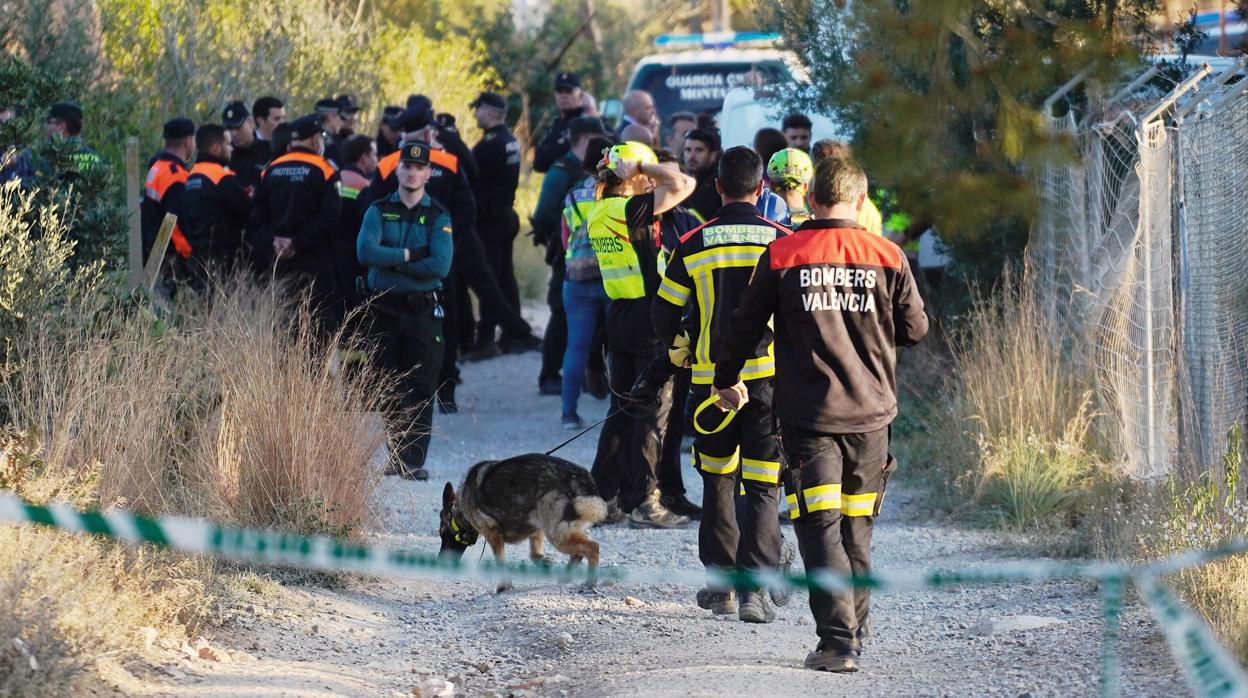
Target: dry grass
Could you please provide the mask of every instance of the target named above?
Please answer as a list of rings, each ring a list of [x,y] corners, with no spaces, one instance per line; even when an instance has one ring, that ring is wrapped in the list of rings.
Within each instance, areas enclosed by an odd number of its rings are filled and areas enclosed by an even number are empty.
[[[905,355],[903,370],[903,428],[916,433],[909,440],[910,458],[924,466],[939,497],[950,510],[975,515],[988,510],[996,519],[1021,528],[1050,522],[1074,502],[1085,478],[1098,468],[1091,392],[1070,346],[1071,338],[1050,321],[1027,286],[1014,287],[1008,274],[995,296],[978,295],[964,321],[944,345],[939,340],[924,350]]]
[[[148,303],[87,303],[25,318],[11,355],[18,370],[0,380],[0,399],[11,422],[0,433],[0,485],[36,502],[69,501],[81,507],[119,506],[146,513],[186,513],[238,524],[349,536],[361,534],[371,522],[371,501],[381,475],[371,459],[387,438],[375,412],[387,395],[384,378],[366,365],[341,369],[335,341],[318,339],[306,309],[279,299],[290,294],[236,279],[219,288],[211,303],[182,302],[171,311],[155,311]],[[0,529],[0,643],[0,695],[75,694],[97,677],[94,660],[136,658],[142,646],[134,631],[145,624],[173,638],[197,632],[223,582],[210,561],[143,549],[127,549],[101,540],[17,527]]]

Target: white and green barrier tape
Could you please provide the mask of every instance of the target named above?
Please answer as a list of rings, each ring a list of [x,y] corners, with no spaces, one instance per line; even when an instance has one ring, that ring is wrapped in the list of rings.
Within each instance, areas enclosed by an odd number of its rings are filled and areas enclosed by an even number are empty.
[[[838,591],[856,587],[895,591],[928,589],[959,585],[1082,579],[1097,580],[1101,586],[1104,625],[1101,675],[1102,695],[1117,695],[1119,661],[1118,640],[1120,615],[1126,582],[1133,581],[1162,628],[1173,653],[1196,695],[1223,698],[1248,698],[1248,677],[1199,617],[1179,603],[1158,580],[1163,575],[1248,550],[1248,540],[1236,541],[1208,550],[1181,553],[1169,559],[1144,566],[1115,562],[1020,561],[963,570],[879,571],[863,576],[838,574],[822,569],[804,575],[746,571],[603,567],[597,570],[596,581],[729,587],[784,586]],[[385,576],[436,576],[476,580],[524,579],[551,580],[588,579],[588,569],[485,561],[474,564],[429,553],[321,536],[310,536],[271,530],[225,526],[201,519],[177,516],[146,517],[124,510],[80,511],[67,504],[34,505],[9,492],[0,492],[0,521],[38,524],[71,532],[100,535],[136,544],[152,544],[184,553],[205,554],[241,562],[280,565],[332,572],[349,572]]]

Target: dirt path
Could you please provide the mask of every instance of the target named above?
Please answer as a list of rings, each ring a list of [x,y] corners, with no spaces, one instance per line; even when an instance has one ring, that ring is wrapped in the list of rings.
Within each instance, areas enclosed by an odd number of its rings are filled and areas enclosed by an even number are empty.
[[[213,637],[214,643],[255,656],[227,663],[198,660],[174,662],[129,693],[176,696],[247,696],[412,695],[412,687],[447,680],[462,695],[690,696],[935,695],[1087,695],[1095,693],[1101,643],[1099,605],[1095,588],[1089,583],[971,587],[919,593],[877,594],[874,605],[876,635],[863,658],[863,670],[853,675],[829,675],[802,670],[800,661],[816,641],[804,594],[798,594],[774,624],[762,626],[712,618],[693,604],[694,589],[680,586],[609,586],[592,595],[564,586],[529,584],[496,596],[488,585],[434,580],[360,580],[341,590],[295,586],[243,606]],[[442,483],[457,480],[477,460],[548,449],[567,436],[559,427],[558,398],[536,396],[537,355],[503,357],[466,370],[459,416],[436,416],[430,483],[409,483],[388,478],[380,505],[388,543],[435,551],[437,512]],[[891,492],[874,540],[878,568],[974,567],[1013,559],[1008,539],[990,532],[961,530],[930,522],[921,497],[902,486]],[[1124,695],[1183,695],[1187,693],[1155,627],[1137,606],[1124,613],[1121,681]],[[617,526],[597,530],[606,564],[667,569],[697,567],[696,531],[637,531]],[[982,634],[985,620],[1039,616],[1046,627]],[[592,461],[595,433],[559,453],[587,467]],[[606,403],[589,399],[580,409],[587,420],[605,414]],[[689,469],[685,481],[695,502],[700,496],[699,478]]]

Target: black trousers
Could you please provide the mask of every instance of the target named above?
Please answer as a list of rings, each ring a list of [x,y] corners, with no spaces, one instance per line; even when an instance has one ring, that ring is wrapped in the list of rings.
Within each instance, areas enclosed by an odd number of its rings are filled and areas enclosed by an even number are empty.
[[[772,569],[779,565],[781,543],[778,516],[780,478],[782,469],[773,408],[773,379],[767,378],[747,382],[749,401],[722,430],[712,434],[696,433],[694,441],[694,463],[704,481],[703,514],[699,529],[699,558],[707,568]],[[695,424],[709,431],[715,429],[727,415],[711,405],[695,416]],[[690,398],[696,407],[706,401],[711,392],[711,385],[694,385]]]
[[[483,220],[479,225],[478,229],[482,242],[487,263],[496,279],[504,300],[513,308],[520,308],[520,300],[518,284],[515,274],[513,258],[514,242],[519,232],[519,220],[514,211],[509,209],[487,225]],[[477,339],[481,342],[493,341],[498,323],[496,318],[483,312],[477,328]]]
[[[613,393],[610,403],[611,415],[603,425],[591,473],[602,497],[608,499],[618,496],[621,509],[631,511],[657,490],[656,470],[660,458],[672,397],[670,381],[660,393],[658,404],[653,407],[629,405],[624,409],[619,395],[627,395],[640,374],[657,355],[653,354],[638,355],[612,351],[608,357],[610,387]]]
[[[691,369],[678,369],[673,377],[672,384],[672,405],[668,415],[666,431],[663,441],[662,452],[657,474],[659,488],[664,496],[678,497],[685,494],[681,458],[681,448],[685,433],[684,412],[691,385]]]
[[[551,262],[551,275],[548,287],[547,302],[550,309],[550,315],[542,343],[542,362],[538,381],[559,378],[568,339],[568,330],[567,319],[564,307],[562,290],[566,274],[566,264],[563,255],[555,255]],[[589,367],[594,368],[593,352],[591,352]]]
[[[458,295],[461,284],[477,297],[483,320],[487,318],[502,328],[509,335],[523,337],[531,333],[531,328],[521,316],[518,308],[507,301],[487,261],[482,241],[475,231],[456,232],[452,271],[443,282],[444,291],[441,295],[445,312],[444,322],[449,331],[445,333],[445,350],[441,376],[442,382],[458,380],[457,366],[460,334],[458,329],[464,320],[463,313],[471,314],[471,306],[463,302],[464,296]]]
[[[784,451],[790,465],[786,475],[786,495],[803,561],[808,571],[826,569],[836,573],[868,574],[871,569],[870,545],[874,521],[881,503],[889,469],[893,467],[889,452],[889,432],[887,428],[862,434],[823,434],[783,423],[781,427]],[[850,591],[832,593],[811,589],[810,605],[819,638],[825,646],[835,650],[860,650],[858,630],[866,624],[869,613],[870,591],[864,587]]]
[[[428,453],[432,423],[432,406],[444,355],[442,319],[435,317],[435,304],[423,295],[410,297],[381,296],[371,307],[369,336],[374,345],[374,355],[378,366],[394,373],[399,384],[386,409],[387,429],[397,447],[403,466],[408,469],[423,467]]]
[[[297,256],[291,259],[278,261],[275,269],[276,277],[291,283],[296,292],[308,294],[310,311],[322,337],[329,338],[338,328],[342,319],[342,307],[339,301],[340,295],[332,261],[318,258],[303,258]]]

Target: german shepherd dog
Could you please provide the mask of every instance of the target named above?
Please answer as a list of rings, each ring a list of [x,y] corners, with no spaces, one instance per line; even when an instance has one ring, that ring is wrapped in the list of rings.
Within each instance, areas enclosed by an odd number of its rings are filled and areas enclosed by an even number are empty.
[[[498,461],[484,461],[473,466],[466,475],[457,497],[450,482],[444,488],[439,531],[441,542],[440,555],[458,558],[477,540],[478,534],[484,537],[498,562],[504,562],[505,544],[529,540],[531,560],[546,563],[543,553],[543,538],[548,538],[556,549],[569,555],[568,570],[586,559],[590,570],[589,587],[594,583],[594,574],[599,562],[599,544],[589,537],[587,529],[606,517],[607,509],[589,472],[569,461],[541,454],[527,454]],[[512,587],[506,579],[496,589],[500,593]]]

